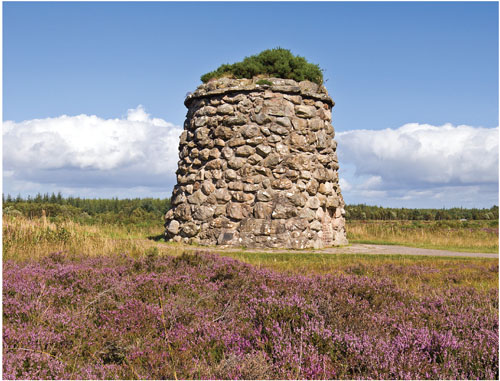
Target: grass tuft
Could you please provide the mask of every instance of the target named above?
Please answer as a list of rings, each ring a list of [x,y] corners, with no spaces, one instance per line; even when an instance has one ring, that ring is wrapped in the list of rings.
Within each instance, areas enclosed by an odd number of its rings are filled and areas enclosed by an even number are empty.
[[[224,77],[228,77],[240,79],[245,78],[251,79],[257,76],[262,75],[269,77],[275,77],[300,81],[308,80],[321,85],[323,82],[323,76],[322,71],[318,65],[312,64],[302,57],[293,55],[288,49],[278,48],[263,51],[257,55],[246,57],[243,61],[232,64],[224,64],[215,70],[201,76],[201,80],[205,83],[212,79]]]

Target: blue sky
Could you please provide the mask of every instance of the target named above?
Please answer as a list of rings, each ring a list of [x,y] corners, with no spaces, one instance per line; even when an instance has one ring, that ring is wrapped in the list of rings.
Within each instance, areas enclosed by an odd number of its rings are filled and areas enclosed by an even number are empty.
[[[74,161],[76,148],[67,142],[58,155],[55,144],[73,133],[75,128],[86,129],[89,121],[60,120],[61,116],[94,115],[103,123],[115,121],[117,131],[134,131],[134,127],[123,127],[131,118],[149,126],[144,128],[161,141],[175,143],[158,134],[161,128],[174,136],[185,117],[184,96],[200,84],[199,76],[225,63],[232,63],[268,48],[281,46],[323,67],[327,89],[336,103],[332,118],[337,134],[346,202],[411,207],[490,206],[498,201],[498,2],[423,2],[217,3],[77,3],[3,2],[3,121],[11,121],[4,129],[4,192],[25,194],[61,190],[65,193],[86,196],[140,196],[169,197],[175,179],[175,150],[155,154],[174,167],[149,173],[140,167],[116,161],[104,166],[89,164],[89,158]],[[43,166],[6,150],[7,143],[32,151],[34,147],[46,147],[34,156],[60,155],[57,161],[44,156]],[[380,154],[376,147],[360,144],[369,134],[361,130],[378,131],[369,141],[392,139],[400,149]],[[138,151],[143,160],[155,160],[145,140],[142,145],[125,146]],[[26,138],[40,129],[33,120],[44,119],[44,132],[37,142]],[[401,150],[413,148],[419,152],[411,162],[400,160]],[[438,139],[442,145],[434,150],[421,149],[422,143]],[[365,168],[364,157],[379,164],[377,168]],[[401,145],[409,137],[417,137],[416,145]],[[442,164],[441,171],[429,176],[436,166],[432,159]],[[123,181],[123,177],[137,177],[137,185]],[[484,154],[487,158],[475,164],[470,159]],[[104,142],[97,154],[108,155]],[[419,124],[417,129],[401,128],[410,123]],[[459,146],[475,141],[474,148]],[[415,168],[430,168],[423,174]],[[472,173],[480,173],[477,180],[472,179]],[[59,133],[59,140],[48,137]],[[414,181],[407,175],[415,172]],[[456,142],[449,148],[446,141]]]

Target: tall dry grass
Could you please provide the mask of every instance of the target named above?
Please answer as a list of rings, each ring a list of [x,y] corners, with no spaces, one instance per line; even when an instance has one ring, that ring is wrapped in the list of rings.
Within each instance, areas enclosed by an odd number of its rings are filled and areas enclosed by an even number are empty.
[[[458,221],[448,222],[424,222],[402,221],[349,221],[347,225],[348,238],[350,243],[398,244],[415,247],[461,251],[496,253],[499,249],[498,242],[498,227],[490,227],[491,222],[466,222],[462,223]]]
[[[151,237],[160,237],[164,230],[159,220],[157,225],[146,226],[111,224],[99,224],[91,225],[79,223],[69,219],[53,222],[44,217],[31,219],[21,216],[3,215],[3,258],[20,260],[37,259],[52,253],[62,251],[74,256],[92,256],[125,253],[135,256],[144,254],[146,250],[156,248],[160,253],[179,254],[187,247],[175,244],[159,244]],[[350,243],[365,243],[398,244],[417,247],[480,252],[498,252],[498,228],[487,227],[487,223],[477,223],[471,227],[461,226],[456,222],[448,226],[434,222],[430,223],[418,223],[399,221],[349,221],[347,227]]]
[[[125,253],[134,256],[142,255],[147,250],[153,248],[162,251],[175,251],[175,245],[159,245],[149,237],[159,236],[163,231],[161,223],[153,227],[139,227],[131,225],[122,226],[109,224],[91,225],[85,225],[69,220],[57,222],[50,222],[44,217],[31,219],[20,216],[3,216],[3,256],[4,260],[12,259],[19,260],[39,259],[51,253],[62,251],[71,256],[94,256]]]

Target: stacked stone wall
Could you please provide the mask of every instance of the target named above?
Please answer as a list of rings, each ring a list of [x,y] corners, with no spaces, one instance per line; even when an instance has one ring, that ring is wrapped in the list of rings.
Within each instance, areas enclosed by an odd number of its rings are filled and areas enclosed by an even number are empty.
[[[251,247],[316,248],[347,243],[344,219],[344,204],[338,181],[338,163],[331,119],[331,110],[334,104],[324,87],[307,81],[299,82],[268,77],[265,81],[221,79],[202,85],[184,101],[188,111],[179,145],[180,157],[177,173],[177,182],[172,195],[172,208],[166,215],[166,237],[171,240],[208,245],[226,245]]]

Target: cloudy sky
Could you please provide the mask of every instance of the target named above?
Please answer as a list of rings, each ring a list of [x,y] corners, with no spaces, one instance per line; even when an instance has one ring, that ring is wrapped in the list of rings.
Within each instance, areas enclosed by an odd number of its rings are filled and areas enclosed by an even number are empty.
[[[336,103],[332,116],[339,150],[341,186],[346,202],[399,207],[489,207],[498,203],[498,3],[371,2],[267,3],[38,3],[3,2],[3,193],[24,195],[51,192],[88,197],[169,197],[175,181],[178,140],[185,116],[184,97],[201,83],[199,77],[223,63],[230,63],[279,45],[323,67],[327,89]]]

